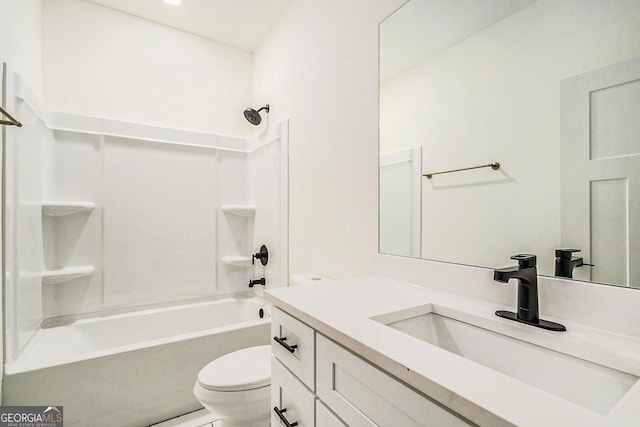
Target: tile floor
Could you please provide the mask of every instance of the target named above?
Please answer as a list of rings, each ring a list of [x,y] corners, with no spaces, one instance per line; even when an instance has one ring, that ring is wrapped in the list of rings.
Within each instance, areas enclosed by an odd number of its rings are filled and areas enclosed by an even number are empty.
[[[197,411],[153,425],[152,427],[217,427],[217,424],[210,412],[205,409]]]

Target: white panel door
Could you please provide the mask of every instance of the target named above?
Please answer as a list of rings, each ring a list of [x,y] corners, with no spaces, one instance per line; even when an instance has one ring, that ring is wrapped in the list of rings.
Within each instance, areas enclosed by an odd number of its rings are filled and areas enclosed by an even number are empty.
[[[561,184],[562,204],[561,237],[563,246],[580,249],[585,260],[592,263],[595,267],[582,267],[574,270],[574,278],[630,286],[640,287],[640,58],[631,60],[561,81]]]

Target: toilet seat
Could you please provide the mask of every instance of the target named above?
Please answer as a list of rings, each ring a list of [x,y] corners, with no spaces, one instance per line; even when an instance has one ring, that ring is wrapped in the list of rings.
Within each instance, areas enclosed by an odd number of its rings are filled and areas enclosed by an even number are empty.
[[[235,392],[256,389],[269,386],[271,381],[271,345],[266,345],[245,348],[222,356],[206,365],[199,373],[197,379],[200,386],[208,391],[227,392]]]

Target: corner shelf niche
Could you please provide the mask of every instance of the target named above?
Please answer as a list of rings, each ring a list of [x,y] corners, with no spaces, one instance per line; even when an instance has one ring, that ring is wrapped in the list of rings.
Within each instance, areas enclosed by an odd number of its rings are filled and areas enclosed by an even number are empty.
[[[91,266],[80,266],[76,267],[67,267],[57,270],[47,270],[42,272],[42,283],[45,285],[54,285],[66,282],[80,278],[92,275],[95,273],[95,267]]]
[[[222,210],[223,212],[243,217],[251,217],[255,215],[256,207],[253,205],[223,205]]]
[[[71,254],[75,249],[78,240],[91,213],[95,210],[96,206],[94,202],[69,201],[41,201],[42,215],[43,248],[46,268],[41,274],[42,285],[57,285],[72,281],[76,279],[93,275],[97,269],[93,265],[65,266]]]
[[[91,202],[69,202],[47,201],[42,202],[42,214],[53,217],[71,215],[84,212],[92,212],[95,208],[95,204]]]
[[[251,265],[252,257],[248,256],[226,256],[222,257],[222,263],[227,265],[231,265],[239,267],[250,267]]]

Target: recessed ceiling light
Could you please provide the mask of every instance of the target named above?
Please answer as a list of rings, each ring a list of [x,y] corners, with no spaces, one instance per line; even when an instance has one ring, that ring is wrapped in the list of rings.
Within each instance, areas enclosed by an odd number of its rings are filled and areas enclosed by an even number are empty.
[[[176,6],[181,4],[182,2],[182,0],[164,0],[164,2],[170,5]]]

